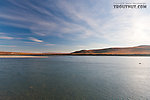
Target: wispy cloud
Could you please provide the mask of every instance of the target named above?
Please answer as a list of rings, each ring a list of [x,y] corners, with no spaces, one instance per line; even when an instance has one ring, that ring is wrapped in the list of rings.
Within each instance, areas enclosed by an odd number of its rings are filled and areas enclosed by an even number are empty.
[[[56,44],[45,44],[45,46],[54,46]]]
[[[12,45],[0,45],[0,47],[16,47],[18,46]]]
[[[39,43],[43,42],[44,42],[44,41],[37,39],[33,37],[29,37],[29,40],[36,42],[41,42]]]
[[[7,40],[15,39],[13,37],[3,36],[4,37],[0,37],[0,39],[9,39]]]
[[[0,32],[0,34],[4,34],[6,33]]]
[[[71,22],[67,21],[69,20],[64,20],[64,18],[57,15],[51,13],[50,10],[46,10],[46,9],[50,9],[47,4],[44,4],[45,7],[42,8],[43,5],[38,6],[28,1],[23,4],[20,2],[14,0],[14,1],[10,3],[12,3],[16,5],[16,6],[21,9],[16,9],[15,7],[15,10],[8,9],[0,15],[1,18],[3,18],[15,21],[15,23],[13,23],[10,21],[1,22],[2,24],[6,24],[18,27],[28,28],[29,29],[34,33],[41,36],[50,35],[62,36],[66,34],[76,34],[85,33],[86,29],[87,30],[89,29],[87,27],[83,27],[82,25]],[[65,16],[69,18],[69,16],[66,16],[67,12],[63,11],[60,10],[62,9],[57,7],[61,6],[58,3],[56,7],[61,11],[58,11],[58,13],[62,13],[64,17]],[[32,10],[25,9],[24,7],[29,8],[31,8],[36,11],[42,13],[42,15],[37,14],[39,13],[32,12]],[[19,13],[23,11],[25,11],[29,14],[23,13]],[[70,17],[71,20],[75,20],[73,19]],[[65,6],[66,5],[61,5],[63,6]],[[57,3],[56,1],[55,3]],[[54,9],[53,7],[52,9]]]

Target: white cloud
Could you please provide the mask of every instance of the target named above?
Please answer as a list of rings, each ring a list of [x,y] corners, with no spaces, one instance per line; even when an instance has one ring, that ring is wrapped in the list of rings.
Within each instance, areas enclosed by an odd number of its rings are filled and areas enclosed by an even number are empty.
[[[6,33],[0,32],[0,34],[4,34]]]
[[[0,45],[0,47],[16,47],[18,46],[12,45]]]
[[[15,39],[13,37],[3,36],[4,37],[0,37],[0,39],[9,39],[7,40]]]
[[[36,42],[41,42],[39,43],[43,42],[44,42],[44,41],[37,39],[33,37],[29,37],[29,40]]]
[[[45,46],[54,46],[56,44],[45,44]]]

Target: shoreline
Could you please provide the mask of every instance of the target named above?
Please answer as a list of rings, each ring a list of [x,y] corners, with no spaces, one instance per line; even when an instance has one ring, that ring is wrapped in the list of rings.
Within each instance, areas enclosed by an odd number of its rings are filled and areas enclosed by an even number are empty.
[[[13,56],[15,55],[0,55],[0,58],[48,58],[48,56],[27,56],[17,55]]]
[[[18,58],[16,57],[25,58],[45,58],[49,56],[150,56],[150,54],[105,54],[91,53],[92,54],[88,53],[70,53],[66,54],[13,54],[1,55],[0,53],[0,58],[7,57],[15,57]]]

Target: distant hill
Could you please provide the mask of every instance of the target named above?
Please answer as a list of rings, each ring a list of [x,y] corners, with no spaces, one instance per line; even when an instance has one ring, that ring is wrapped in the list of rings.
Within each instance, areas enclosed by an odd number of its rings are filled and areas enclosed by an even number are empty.
[[[72,54],[99,54],[114,55],[126,55],[130,54],[128,55],[136,54],[134,55],[141,54],[139,55],[144,54],[150,54],[150,45],[139,45],[141,46],[131,47],[127,47],[119,48],[121,47],[109,48],[99,49],[87,50],[83,50],[72,52]]]

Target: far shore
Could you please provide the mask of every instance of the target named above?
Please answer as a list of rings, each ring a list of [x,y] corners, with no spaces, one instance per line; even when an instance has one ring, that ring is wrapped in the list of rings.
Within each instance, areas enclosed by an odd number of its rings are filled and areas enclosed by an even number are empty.
[[[33,53],[29,53],[31,54],[0,54],[0,58],[45,58],[49,56],[150,56],[150,54],[108,54],[94,53],[46,53],[48,54],[42,53],[35,53],[37,54]]]
[[[48,58],[48,56],[26,56],[16,55],[18,56],[10,55],[0,55],[0,58]]]
[[[150,45],[139,45],[141,46],[130,47],[126,47],[120,48],[122,47],[109,48],[99,49],[83,50],[73,52],[69,53],[58,53],[54,52],[40,53],[36,53],[32,52],[34,53],[20,52],[8,52],[2,51],[0,52],[0,56],[3,57],[3,56],[5,57],[9,56],[8,57],[11,55],[12,56],[19,56],[26,57],[30,58],[28,57],[35,57],[33,58],[41,57],[39,58],[46,56],[150,56]]]

